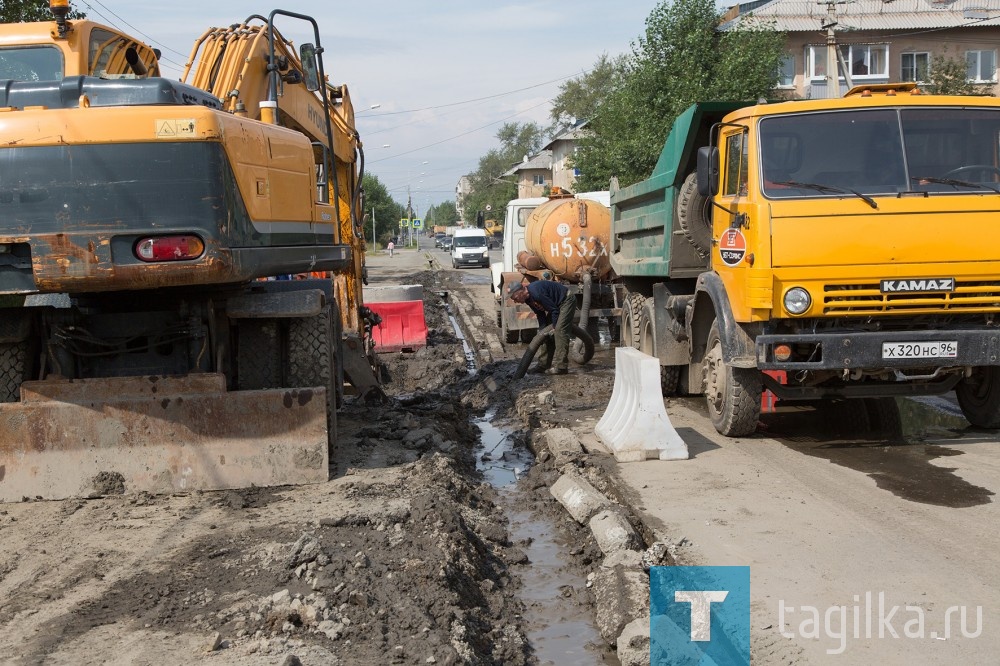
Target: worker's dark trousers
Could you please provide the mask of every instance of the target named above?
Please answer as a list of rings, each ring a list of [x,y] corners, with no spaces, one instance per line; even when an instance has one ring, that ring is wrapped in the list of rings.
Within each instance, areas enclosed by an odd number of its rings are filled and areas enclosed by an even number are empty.
[[[542,349],[538,362],[542,367],[568,368],[568,353],[572,327],[575,319],[577,307],[576,300],[572,295],[568,294],[560,306],[558,317],[554,323],[554,345],[551,338],[547,339],[545,345]]]

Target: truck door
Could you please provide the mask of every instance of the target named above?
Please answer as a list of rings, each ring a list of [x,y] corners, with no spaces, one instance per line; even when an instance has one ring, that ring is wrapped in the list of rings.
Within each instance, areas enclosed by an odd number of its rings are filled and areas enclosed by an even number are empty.
[[[745,128],[726,127],[720,139],[722,167],[719,202],[730,214],[717,207],[713,211],[713,241],[712,266],[720,276],[726,289],[736,321],[750,321],[750,311],[746,287],[750,265],[749,258],[756,240],[760,224],[754,224],[751,207],[748,197],[749,183],[749,137]]]

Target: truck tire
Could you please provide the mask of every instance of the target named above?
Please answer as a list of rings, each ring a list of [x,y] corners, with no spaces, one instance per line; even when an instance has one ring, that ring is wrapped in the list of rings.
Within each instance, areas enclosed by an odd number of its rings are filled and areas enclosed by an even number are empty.
[[[639,324],[640,333],[638,349],[645,354],[657,358],[656,347],[656,335],[654,305],[654,299],[650,298],[643,303]],[[660,365],[660,375],[661,389],[664,396],[676,395],[680,376],[680,366],[672,366]]]
[[[271,319],[236,319],[237,333],[237,389],[242,390],[256,390],[281,387],[281,357],[280,330],[277,320]]]
[[[676,214],[679,226],[685,236],[701,258],[705,259],[709,257],[712,244],[712,216],[711,203],[708,197],[702,196],[697,189],[697,178],[695,173],[690,173],[681,186],[678,196],[676,207]]]
[[[25,377],[27,367],[29,348],[29,341],[22,341],[14,343],[0,344],[0,403],[18,402],[20,398],[19,389]]]
[[[508,329],[504,331],[505,335],[505,339],[506,343],[511,344],[515,344],[519,341],[520,337],[520,331],[516,330],[510,330]]]
[[[631,292],[625,297],[622,309],[620,332],[621,346],[627,346],[640,349],[640,336],[641,332],[640,323],[644,305],[646,298],[637,293]]]
[[[299,318],[289,320],[286,370],[286,383],[288,388],[296,388],[321,386],[326,389],[327,407],[327,421],[330,451],[332,457],[336,438],[336,419],[337,385],[338,372],[335,366],[334,324],[332,306],[328,303],[319,314],[311,317]]]
[[[728,366],[723,360],[722,347],[717,319],[712,325],[708,337],[703,367],[705,394],[709,415],[713,425],[720,434],[731,437],[748,436],[756,431],[760,413],[762,387],[759,370],[753,368],[737,368]]]
[[[525,343],[529,343],[533,338],[537,332],[537,329],[527,328],[529,329],[521,329],[519,332],[520,342]]]
[[[888,439],[897,439],[902,437],[902,420],[897,401],[889,396],[881,398],[865,398],[864,401],[871,431],[876,435]]]
[[[971,377],[963,380],[957,385],[955,390],[959,405],[965,417],[973,426],[992,429],[1000,428],[1000,367],[994,366],[975,367]]]

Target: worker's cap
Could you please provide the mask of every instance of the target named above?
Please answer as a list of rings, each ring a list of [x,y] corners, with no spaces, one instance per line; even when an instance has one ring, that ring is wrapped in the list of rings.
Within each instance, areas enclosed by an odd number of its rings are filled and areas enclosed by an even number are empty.
[[[521,290],[525,288],[521,282],[514,282],[509,288],[508,293],[508,297],[512,297]]]

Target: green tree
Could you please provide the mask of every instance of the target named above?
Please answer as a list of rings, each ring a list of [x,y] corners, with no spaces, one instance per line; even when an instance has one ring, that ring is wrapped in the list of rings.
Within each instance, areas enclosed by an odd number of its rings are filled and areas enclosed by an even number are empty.
[[[475,223],[478,213],[482,212],[485,217],[494,217],[505,208],[508,201],[516,197],[517,191],[516,183],[514,177],[502,175],[525,157],[537,153],[544,141],[544,131],[536,122],[508,123],[502,126],[496,135],[501,144],[499,148],[492,149],[480,159],[477,170],[469,175],[471,192],[463,199],[463,216],[466,223]]]
[[[939,94],[958,95],[992,95],[992,84],[975,84],[967,78],[968,74],[967,63],[963,59],[948,56],[947,49],[941,55],[933,55],[929,72],[928,91]]]
[[[605,53],[595,62],[590,71],[577,78],[571,79],[560,85],[560,92],[553,100],[550,115],[552,122],[549,134],[554,135],[578,122],[592,118],[603,100],[612,92],[625,73],[627,66],[627,56],[612,58]]]
[[[784,51],[785,35],[751,20],[744,21],[723,32],[718,29],[719,16],[713,0],[678,0],[658,4],[647,18],[645,34],[639,38],[626,62],[626,73],[621,84],[612,91],[588,125],[588,137],[582,138],[574,165],[582,171],[577,183],[577,190],[607,189],[611,176],[617,176],[622,187],[647,178],[655,165],[673,120],[693,102],[701,100],[754,100],[771,92],[776,82],[776,73]]]
[[[429,229],[434,225],[450,226],[455,224],[459,219],[455,203],[454,201],[448,200],[434,206],[431,206],[425,216],[425,225]]]
[[[48,0],[4,0],[0,5],[0,23],[10,23],[44,21],[54,20],[49,9]],[[83,19],[86,15],[73,9],[68,16],[72,19]]]
[[[364,173],[362,184],[364,191],[364,219],[365,235],[367,239],[372,239],[372,217],[374,213],[375,227],[375,235],[378,242],[383,245],[387,242],[389,238],[397,235],[399,230],[399,220],[405,217],[405,207],[399,204],[392,198],[384,184],[374,174]]]

